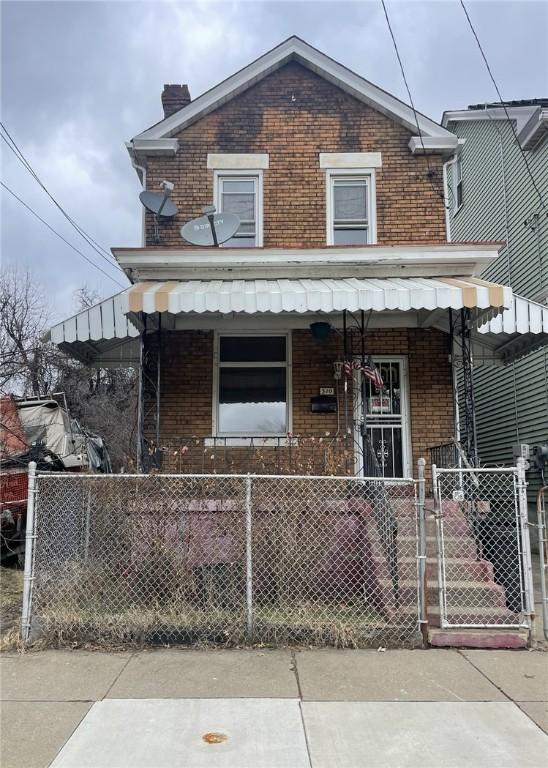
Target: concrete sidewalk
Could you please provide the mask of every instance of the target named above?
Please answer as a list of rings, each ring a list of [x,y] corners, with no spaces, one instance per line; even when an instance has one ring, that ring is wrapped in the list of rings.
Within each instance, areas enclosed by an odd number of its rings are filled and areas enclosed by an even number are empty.
[[[108,653],[77,651],[48,651],[0,657],[2,708],[1,768],[127,768],[161,768],[165,766],[253,768],[334,768],[418,766],[490,767],[547,766],[548,739],[541,729],[547,730],[548,655],[539,651],[389,650],[385,652],[322,650],[172,650]]]

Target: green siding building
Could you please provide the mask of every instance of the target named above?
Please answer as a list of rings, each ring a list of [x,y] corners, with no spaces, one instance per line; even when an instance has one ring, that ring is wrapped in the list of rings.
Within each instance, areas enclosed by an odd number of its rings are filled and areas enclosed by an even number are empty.
[[[483,278],[510,285],[516,294],[543,304],[548,302],[548,99],[506,103],[506,111],[500,103],[476,105],[465,110],[444,112],[443,124],[460,138],[458,155],[446,164],[447,226],[449,240],[499,240],[504,244],[499,257],[483,274]],[[534,446],[548,442],[548,347],[544,346],[503,368],[477,367],[474,371],[478,455],[482,464],[509,464],[514,461],[513,446],[524,443]],[[531,501],[540,483],[540,473],[532,469],[528,474]]]

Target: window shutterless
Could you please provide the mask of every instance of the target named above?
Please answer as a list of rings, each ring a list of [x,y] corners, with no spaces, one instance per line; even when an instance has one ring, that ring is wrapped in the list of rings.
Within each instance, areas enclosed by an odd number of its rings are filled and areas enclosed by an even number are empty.
[[[372,218],[374,207],[372,174],[331,173],[327,175],[328,194],[327,207],[328,219],[327,223],[328,233],[328,244],[335,245],[367,245],[375,242],[374,228]]]
[[[254,247],[258,245],[257,225],[259,213],[259,185],[257,176],[218,176],[218,192],[217,196],[219,203],[218,207],[220,211],[235,214],[240,217],[240,226],[234,237],[224,243],[225,246],[234,247]]]
[[[287,336],[220,336],[218,352],[216,416],[217,434],[223,436],[275,436],[286,435],[288,430],[288,393]]]

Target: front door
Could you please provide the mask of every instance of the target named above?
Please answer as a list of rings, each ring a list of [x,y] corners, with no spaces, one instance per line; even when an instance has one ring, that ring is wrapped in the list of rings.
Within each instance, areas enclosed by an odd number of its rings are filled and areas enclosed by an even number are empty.
[[[410,477],[410,452],[409,439],[407,358],[400,357],[373,356],[373,361],[381,372],[384,384],[382,392],[377,390],[370,380],[357,371],[354,378],[355,403],[354,420],[355,424],[356,460],[356,473],[367,477],[376,475],[375,462],[383,477]],[[365,419],[365,438],[363,434],[363,424]]]

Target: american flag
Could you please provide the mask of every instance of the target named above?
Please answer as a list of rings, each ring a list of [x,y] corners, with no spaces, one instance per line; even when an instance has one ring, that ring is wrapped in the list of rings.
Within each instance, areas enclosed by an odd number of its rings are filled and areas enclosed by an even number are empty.
[[[372,382],[377,389],[382,389],[384,386],[383,380],[379,370],[375,365],[371,357],[369,356],[363,365],[359,359],[346,360],[344,363],[345,376],[352,376],[352,370],[361,370],[362,374]]]

